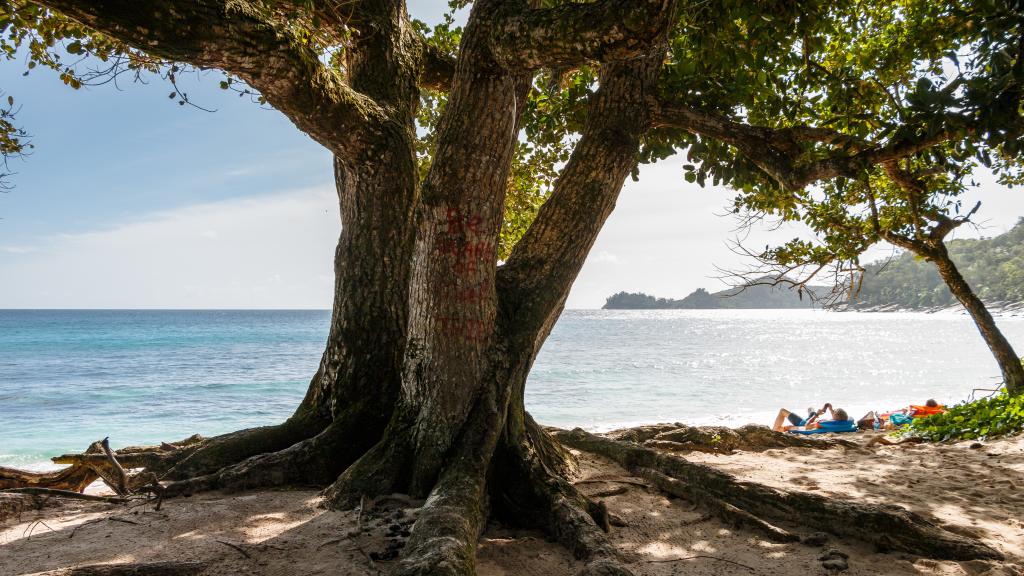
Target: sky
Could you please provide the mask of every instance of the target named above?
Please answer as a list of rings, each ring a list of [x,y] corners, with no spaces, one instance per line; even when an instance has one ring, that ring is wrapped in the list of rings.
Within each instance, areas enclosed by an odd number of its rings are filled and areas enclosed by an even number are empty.
[[[31,155],[11,162],[13,189],[0,195],[0,308],[329,308],[333,286],[333,253],[341,224],[332,178],[330,155],[279,114],[218,88],[219,73],[200,73],[178,81],[193,101],[215,113],[180,105],[168,98],[169,86],[157,79],[70,90],[51,71],[36,69],[26,77],[24,61],[0,61],[0,87],[21,105],[17,122],[30,132],[35,148]],[[600,308],[607,296],[619,291],[641,291],[664,297],[682,297],[697,288],[722,289],[719,269],[738,269],[748,264],[730,250],[736,222],[724,214],[732,194],[725,188],[703,188],[684,182],[681,158],[642,168],[638,183],[628,179],[616,208],[603,230],[569,296],[568,308]],[[983,185],[968,198],[983,200],[979,228],[957,231],[958,237],[991,236],[1008,230],[1024,212],[1020,190],[1007,190],[982,177]],[[446,4],[443,0],[411,0],[411,15],[432,23],[438,20]],[[753,247],[803,234],[798,227],[769,232],[755,231],[747,241]]]

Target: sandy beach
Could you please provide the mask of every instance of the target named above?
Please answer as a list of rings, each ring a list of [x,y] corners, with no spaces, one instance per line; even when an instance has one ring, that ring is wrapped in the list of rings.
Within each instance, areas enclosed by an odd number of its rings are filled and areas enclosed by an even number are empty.
[[[737,529],[703,513],[690,502],[667,497],[613,463],[582,452],[579,485],[587,494],[616,493],[600,497],[628,526],[611,529],[611,539],[630,568],[638,575],[665,576],[677,574],[711,575],[828,574],[820,559],[833,550],[849,556],[847,574],[897,574],[1005,576],[1024,574],[1024,442],[1024,436],[988,442],[974,449],[969,442],[947,445],[865,446],[868,436],[861,435],[857,446],[826,449],[791,448],[723,455],[692,453],[685,456],[748,480],[786,488],[815,491],[828,496],[904,506],[957,533],[977,537],[1005,554],[1005,561],[939,561],[897,553],[877,553],[864,544],[830,537],[822,545],[772,543],[749,531]],[[211,493],[166,501],[159,512],[150,505],[126,506],[83,502],[50,502],[40,510],[25,510],[0,525],[0,574],[21,575],[86,564],[188,560],[207,562],[203,575],[384,575],[393,564],[387,551],[402,541],[417,513],[416,502],[380,501],[363,513],[324,511],[315,489],[232,493]],[[490,524],[477,550],[479,575],[571,575],[583,567],[565,548],[545,540],[544,534]],[[784,526],[801,534],[801,526]]]

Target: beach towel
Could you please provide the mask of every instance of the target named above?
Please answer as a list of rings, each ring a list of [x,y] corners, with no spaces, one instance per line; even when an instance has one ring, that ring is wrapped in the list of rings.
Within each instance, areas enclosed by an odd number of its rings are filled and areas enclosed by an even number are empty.
[[[899,427],[911,423],[912,417],[904,413],[900,412],[893,412],[889,417],[889,421],[892,426]]]
[[[844,420],[840,421],[832,420],[826,420],[818,422],[818,427],[810,429],[792,429],[788,431],[792,433],[807,435],[826,433],[836,433],[857,432],[858,430],[855,420]]]

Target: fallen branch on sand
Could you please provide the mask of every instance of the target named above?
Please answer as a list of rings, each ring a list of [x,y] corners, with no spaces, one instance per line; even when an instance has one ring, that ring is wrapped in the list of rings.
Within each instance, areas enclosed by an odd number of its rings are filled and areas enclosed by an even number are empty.
[[[128,498],[86,494],[79,492],[49,488],[26,487],[22,488],[9,488],[0,490],[0,493],[15,493],[44,496],[52,496],[82,500],[120,504],[128,502]]]
[[[234,543],[218,539],[216,542],[225,545],[234,549],[244,556],[244,557],[251,560],[251,555],[239,545]]]
[[[147,470],[131,475],[126,469],[147,468],[170,454],[184,452],[201,440],[201,436],[194,436],[177,443],[146,447],[130,447],[114,452],[110,447],[108,438],[92,443],[83,454],[67,454],[51,459],[57,464],[69,464],[66,468],[52,472],[33,472],[0,467],[0,493],[19,493],[98,501],[121,504],[127,502],[129,498],[147,492],[156,497],[158,510],[162,499],[162,488],[155,474]],[[83,491],[97,479],[101,480],[118,495],[114,497],[84,495]]]
[[[819,449],[857,446],[854,442],[839,438],[810,438],[792,434],[776,432],[765,426],[750,424],[735,429],[722,426],[704,426],[698,427],[688,426],[681,423],[648,425],[612,431],[604,435],[614,440],[632,442],[660,450],[675,452],[690,452],[694,451],[721,454],[731,453],[737,450],[754,451],[793,447]]]
[[[643,446],[607,438],[577,430],[555,432],[555,437],[568,446],[610,458],[632,473],[652,481],[659,489],[708,508],[725,519],[756,528],[767,535],[791,541],[797,537],[773,522],[785,522],[874,544],[881,551],[902,551],[931,558],[955,560],[988,559],[1002,560],[1003,554],[977,539],[959,535],[937,526],[922,516],[898,506],[869,504],[824,497],[818,494],[779,489],[755,483],[741,481],[730,474]]]

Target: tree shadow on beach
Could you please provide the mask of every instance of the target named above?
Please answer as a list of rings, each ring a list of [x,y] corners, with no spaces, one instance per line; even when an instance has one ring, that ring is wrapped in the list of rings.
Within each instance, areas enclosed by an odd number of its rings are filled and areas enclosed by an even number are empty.
[[[686,456],[748,479],[794,490],[807,490],[831,497],[901,505],[957,533],[983,539],[1007,555],[1007,564],[984,562],[939,562],[907,555],[878,553],[865,544],[830,537],[817,545],[771,542],[748,530],[733,528],[689,501],[667,497],[604,458],[582,453],[583,492],[597,496],[627,526],[612,528],[610,538],[636,576],[826,573],[819,558],[832,548],[850,556],[848,574],[1013,574],[1002,569],[1024,562],[1024,492],[1024,440],[996,442],[974,451],[963,445],[834,448],[826,451],[798,448],[719,456],[694,454]],[[197,560],[211,563],[205,574],[311,575],[315,574],[372,575],[389,573],[404,535],[415,518],[415,508],[398,503],[368,507],[368,511],[325,512],[315,490],[282,490],[232,494],[214,493],[166,501],[162,510],[72,502],[58,508],[24,513],[20,519],[0,526],[0,574],[21,574],[91,563]],[[479,575],[571,576],[584,566],[569,551],[537,532],[490,524],[477,549]],[[783,527],[804,536],[811,531],[796,525]]]

